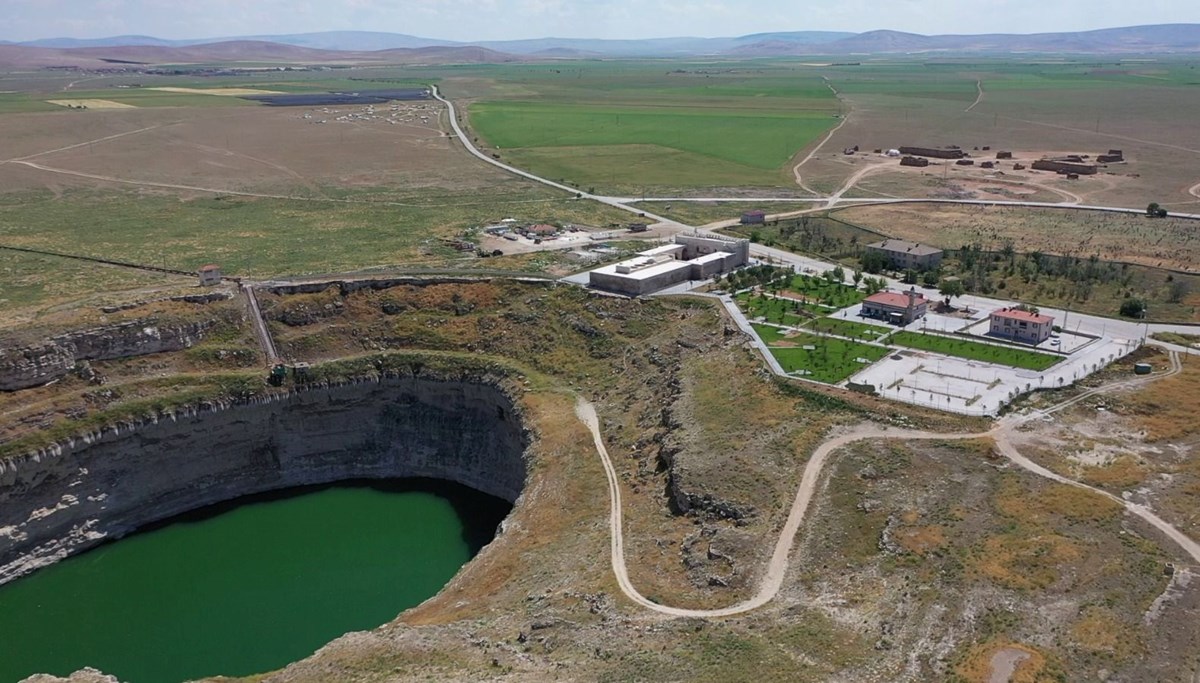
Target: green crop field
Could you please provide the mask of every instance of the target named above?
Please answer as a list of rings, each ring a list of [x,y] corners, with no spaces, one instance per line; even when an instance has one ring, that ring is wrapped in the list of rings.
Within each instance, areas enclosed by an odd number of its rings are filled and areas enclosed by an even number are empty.
[[[634,194],[647,189],[732,186],[794,187],[787,162],[835,123],[840,104],[814,73],[777,63],[758,72],[745,68],[720,70],[678,61],[673,72],[646,63],[584,64],[566,69],[498,68],[489,72],[496,82],[469,110],[470,123],[480,138],[502,158],[536,172],[586,188]]]
[[[888,354],[888,349],[830,337],[801,334],[787,339],[785,343],[795,346],[778,346],[769,344],[770,350],[787,373],[802,373],[807,378],[826,383],[834,384],[842,381]],[[860,362],[860,358],[870,362]]]
[[[895,334],[889,339],[889,343],[900,346],[974,360],[1000,364],[1029,370],[1044,370],[1060,362],[1063,357],[1005,346],[977,342],[940,335],[903,331]]]

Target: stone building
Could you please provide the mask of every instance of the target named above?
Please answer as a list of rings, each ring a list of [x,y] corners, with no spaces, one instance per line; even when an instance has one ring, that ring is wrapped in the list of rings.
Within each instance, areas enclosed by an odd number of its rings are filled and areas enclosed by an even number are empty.
[[[929,270],[937,268],[942,261],[943,251],[932,246],[896,239],[890,239],[865,246],[868,253],[877,253],[886,258],[891,268],[897,270],[913,269],[918,270]]]
[[[210,286],[219,285],[222,280],[222,274],[219,266],[215,264],[209,264],[201,267],[198,272],[200,286]]]

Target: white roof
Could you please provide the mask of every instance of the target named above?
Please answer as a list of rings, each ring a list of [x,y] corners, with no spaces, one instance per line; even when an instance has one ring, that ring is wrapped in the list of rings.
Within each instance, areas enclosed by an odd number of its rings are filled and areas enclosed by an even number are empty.
[[[690,263],[703,264],[725,259],[733,254],[725,252],[716,252],[700,256],[699,256],[687,262]]]
[[[674,244],[665,244],[638,253],[642,256],[656,256],[662,254],[670,254],[685,250],[684,245]]]
[[[591,272],[607,275],[612,275],[633,280],[643,280],[680,269],[690,269],[691,262],[687,261],[671,260],[652,266],[636,269],[628,273],[617,273],[617,267],[623,265],[636,265],[643,260],[639,258],[606,266],[594,270]]]

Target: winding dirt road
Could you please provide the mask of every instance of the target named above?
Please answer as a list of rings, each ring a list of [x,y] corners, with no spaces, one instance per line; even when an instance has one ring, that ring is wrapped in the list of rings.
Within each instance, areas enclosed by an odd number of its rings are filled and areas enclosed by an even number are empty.
[[[999,421],[989,431],[970,434],[891,429],[873,424],[863,424],[837,434],[817,447],[805,466],[799,487],[758,589],[752,598],[728,607],[708,610],[677,608],[655,602],[640,593],[629,578],[624,554],[622,505],[619,479],[603,441],[595,406],[581,397],[576,400],[576,415],[589,429],[606,474],[610,499],[610,545],[612,569],[623,594],[633,602],[652,611],[675,617],[717,618],[733,616],[754,610],[771,601],[778,593],[783,583],[796,536],[819,483],[822,471],[831,454],[849,444],[870,439],[931,440],[959,440],[989,437],[996,443],[998,451],[1016,465],[1036,475],[1064,484],[1088,490],[1116,502],[1166,535],[1196,562],[1200,564],[1200,545],[1144,506],[1126,501],[1114,495],[1054,473],[1023,456],[1008,438],[1009,431],[1028,420],[1041,418],[1095,394],[1126,389],[1173,375],[1181,370],[1178,355],[1171,351],[1171,370],[1158,375],[1115,383],[1095,389],[1046,409],[1021,416],[1010,416]]]

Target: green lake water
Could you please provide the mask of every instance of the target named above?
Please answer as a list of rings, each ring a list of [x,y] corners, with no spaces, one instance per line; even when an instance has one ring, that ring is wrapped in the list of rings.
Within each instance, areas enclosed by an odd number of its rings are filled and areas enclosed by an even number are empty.
[[[210,675],[245,675],[273,670],[303,657],[344,632],[374,628],[433,595],[490,539],[510,507],[506,502],[445,482],[415,480],[383,483],[353,483],[293,490],[243,499],[186,515],[66,560],[0,588],[0,683],[11,683],[36,672],[65,675],[84,666],[94,666],[129,683],[169,683]]]

